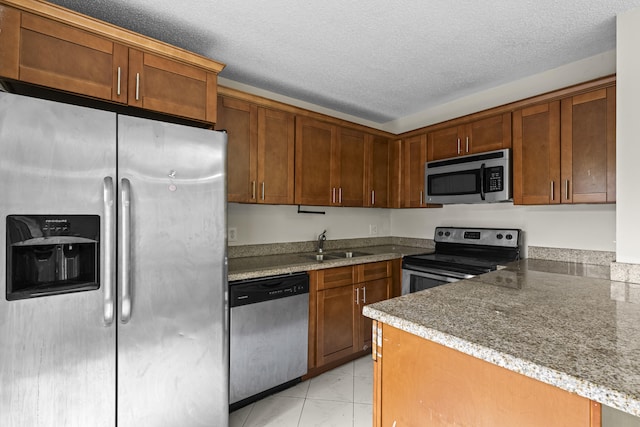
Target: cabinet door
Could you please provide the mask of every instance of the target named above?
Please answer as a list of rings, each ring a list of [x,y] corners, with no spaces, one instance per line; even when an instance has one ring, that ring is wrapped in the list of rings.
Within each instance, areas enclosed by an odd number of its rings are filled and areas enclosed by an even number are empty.
[[[602,203],[615,201],[615,88],[611,87],[561,100],[562,133],[561,142],[562,176],[560,197],[563,203]]]
[[[256,170],[257,132],[256,125],[257,110],[256,106],[248,102],[231,98],[219,97],[219,118],[215,128],[227,131],[228,140],[227,151],[227,179],[228,201],[246,203],[256,201]]]
[[[358,350],[359,332],[357,325],[359,313],[356,306],[356,299],[355,290],[353,285],[339,287],[317,291],[317,354],[316,359],[319,366],[350,355]]]
[[[404,172],[405,181],[404,186],[404,207],[425,207],[424,180],[424,170],[426,159],[426,151],[427,141],[426,134],[411,137],[404,141],[404,159],[403,163],[407,169]]]
[[[475,121],[465,126],[465,136],[462,142],[467,154],[472,154],[502,149],[511,147],[511,113],[504,113],[504,114]]]
[[[294,158],[295,136],[295,120],[293,114],[260,107],[258,111],[258,141],[257,161],[258,203],[281,204],[294,204]]]
[[[19,50],[9,55],[2,55],[20,61],[17,65],[18,75],[8,76],[26,82],[101,99],[127,103],[127,75],[128,51],[126,47],[103,38],[58,22],[23,12],[19,32],[19,41],[14,39],[13,49]],[[2,22],[1,32],[13,33],[15,39],[18,12],[14,12],[8,15],[10,20]]]
[[[369,135],[366,148],[368,163],[366,169],[368,173],[367,183],[368,187],[365,196],[365,206],[376,207],[389,207],[389,201],[390,161],[391,163],[389,141],[383,137]]]
[[[359,325],[360,345],[357,350],[366,350],[371,348],[372,330],[372,320],[369,318],[362,315],[362,310],[365,305],[371,304],[391,298],[390,292],[392,279],[390,278],[384,278],[378,280],[366,282],[356,285],[360,287],[359,293],[360,303],[358,306],[359,312]]]
[[[365,179],[365,133],[345,128],[338,128],[337,139],[337,153],[334,153],[334,169],[332,172],[332,204],[347,206],[360,207],[365,206],[366,180]],[[334,198],[333,192],[337,193]]]
[[[514,204],[554,204],[560,202],[560,108],[558,100],[550,103],[530,107],[515,111],[513,118],[513,162]]]
[[[129,49],[129,105],[172,115],[214,123],[216,122],[217,75],[199,68],[133,49]]]
[[[304,117],[296,119],[295,166],[295,204],[322,205],[328,206],[332,203],[331,172],[335,167],[332,163],[332,154],[335,150],[336,140],[336,127],[331,124]]]
[[[460,133],[462,130],[457,126],[447,128],[428,133],[428,147],[429,151],[428,156],[429,161],[455,157],[464,153]]]

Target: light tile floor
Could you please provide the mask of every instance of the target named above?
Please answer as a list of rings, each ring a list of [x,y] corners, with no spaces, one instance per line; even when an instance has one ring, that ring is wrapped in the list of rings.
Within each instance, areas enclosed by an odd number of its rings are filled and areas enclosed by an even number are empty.
[[[370,356],[365,356],[290,388],[235,411],[230,414],[230,427],[370,427],[372,423],[373,363]]]

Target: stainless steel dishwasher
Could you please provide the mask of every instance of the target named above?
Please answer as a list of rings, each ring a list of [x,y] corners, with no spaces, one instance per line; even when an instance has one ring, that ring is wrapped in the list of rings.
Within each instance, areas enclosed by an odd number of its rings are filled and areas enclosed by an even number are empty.
[[[307,371],[308,333],[309,283],[307,272],[232,282],[229,283],[230,299],[230,409],[234,410],[258,399],[297,383]]]

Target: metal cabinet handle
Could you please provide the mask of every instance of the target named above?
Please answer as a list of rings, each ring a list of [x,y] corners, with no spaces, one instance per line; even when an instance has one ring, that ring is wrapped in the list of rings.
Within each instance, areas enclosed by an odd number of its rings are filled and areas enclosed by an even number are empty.
[[[265,182],[263,181],[261,185],[261,198],[264,202],[265,198]]]
[[[366,304],[366,287],[362,287],[363,293],[363,298],[362,300],[363,304]]]
[[[466,140],[466,153],[469,153],[469,138],[467,135]]]
[[[375,190],[372,190],[371,193],[371,205],[374,206],[375,204]]]
[[[104,227],[104,259],[105,271],[103,272],[104,311],[103,316],[105,325],[108,326],[113,323],[115,307],[114,307],[115,269],[115,249],[114,245],[115,239],[115,214],[114,191],[114,186],[112,177],[104,177],[103,184]]]
[[[332,203],[335,204],[336,202],[336,188],[334,188],[336,187],[332,188]]]
[[[461,152],[461,143],[460,138],[457,138],[457,154],[460,154]]]
[[[131,221],[131,200],[130,181],[125,178],[121,180],[121,208],[122,214],[120,232],[120,269],[121,295],[122,301],[120,322],[124,324],[130,320],[132,307],[131,300],[130,277],[130,265],[131,249],[130,245]]]
[[[121,67],[117,67],[117,95],[120,96],[121,94]]]
[[[136,73],[136,89],[135,98],[137,102],[139,99],[140,80],[140,73]]]
[[[423,191],[420,191],[420,206],[424,205],[423,204]]]
[[[554,181],[551,181],[551,200],[554,201]]]
[[[569,200],[569,180],[565,180],[565,199],[568,200]]]
[[[339,191],[339,199],[338,203],[341,204],[342,202],[342,189],[340,186]]]
[[[356,293],[356,296],[355,301],[356,305],[359,305],[359,288],[357,288],[355,289]]]
[[[254,200],[255,200],[256,196],[256,183],[255,181],[251,181],[251,189],[252,187],[251,194],[251,199]]]

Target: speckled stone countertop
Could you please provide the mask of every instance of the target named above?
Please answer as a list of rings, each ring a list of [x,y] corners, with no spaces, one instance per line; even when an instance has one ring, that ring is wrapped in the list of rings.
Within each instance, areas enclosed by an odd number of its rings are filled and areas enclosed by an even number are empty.
[[[508,265],[506,269],[484,274],[477,277],[380,302],[364,307],[364,315],[405,331],[560,388],[640,417],[640,285],[609,281],[609,267],[555,261],[523,260]]]
[[[326,253],[341,252],[348,250],[369,254],[350,258],[344,258],[330,259],[319,262],[315,260],[313,252],[257,256],[229,259],[228,280],[232,281],[298,272],[329,268],[395,259],[408,255],[433,252],[433,249],[394,245],[381,245],[377,246],[362,247],[334,250],[327,250]]]

